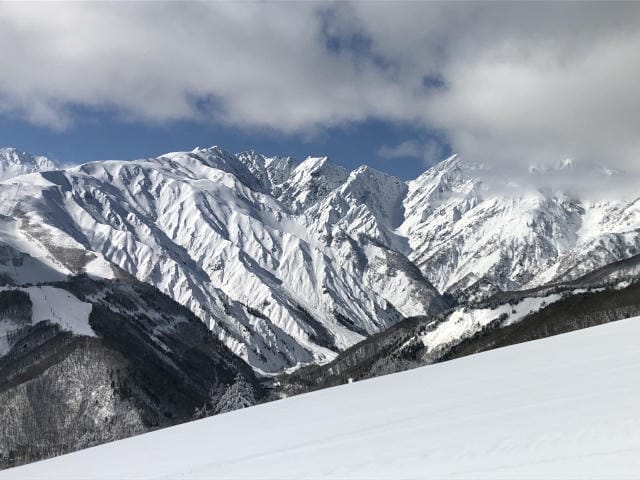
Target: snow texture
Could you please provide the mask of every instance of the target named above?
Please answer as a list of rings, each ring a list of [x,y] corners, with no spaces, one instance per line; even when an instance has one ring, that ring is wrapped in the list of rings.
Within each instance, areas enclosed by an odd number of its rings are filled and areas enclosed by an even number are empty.
[[[311,157],[298,164],[289,157],[267,157],[251,151],[235,155],[215,146],[132,161],[99,161],[68,169],[25,174],[0,182],[0,279],[17,284],[51,282],[76,274],[113,278],[114,266],[158,288],[201,318],[222,342],[259,372],[273,374],[305,364],[329,362],[342,350],[408,316],[428,315],[447,306],[439,293],[450,292],[462,300],[480,300],[498,290],[511,290],[575,278],[605,265],[640,253],[640,210],[637,202],[612,197],[606,200],[559,189],[528,188],[457,155],[433,167],[414,181],[406,182],[365,166],[349,172],[324,157]],[[575,164],[565,162],[554,168],[535,168],[529,173],[536,182],[573,172]],[[35,159],[6,148],[4,153],[32,172]],[[617,172],[606,174],[614,182]]]
[[[63,289],[46,286],[40,287],[29,287],[23,290],[28,293],[32,304],[32,324],[42,321],[49,321],[57,324],[64,330],[83,336],[97,336],[89,324],[89,316],[92,309],[92,305],[78,300],[74,295]]]
[[[507,326],[518,322],[528,315],[536,312],[548,305],[560,300],[563,296],[559,294],[553,294],[549,296],[524,298],[514,305],[508,303],[499,305],[495,308],[476,308],[472,306],[464,306],[454,309],[445,320],[421,337],[421,341],[430,351],[439,349],[459,343],[462,339],[469,338],[486,326],[497,320],[501,326]],[[580,290],[574,290],[571,294],[578,294]]]
[[[529,178],[515,181],[502,172],[492,171],[485,166],[454,155],[409,183],[409,191],[404,201],[405,219],[399,231],[408,238],[411,249],[410,259],[419,266],[423,273],[441,292],[448,291],[458,294],[467,291],[469,299],[483,293],[480,288],[487,283],[504,291],[542,285],[552,281],[575,279],[599,267],[640,253],[640,212],[637,201],[613,194],[604,199],[592,196],[590,191],[576,192],[562,185],[555,188],[536,188],[536,184],[553,185],[555,177],[572,176],[571,169],[579,167],[568,161],[551,168],[531,170]],[[596,165],[582,165],[575,176],[590,174],[615,185],[617,172],[602,173],[603,168]]]
[[[536,341],[521,344],[427,367],[303,395],[166,429],[0,473],[1,479],[214,478],[474,478],[503,479],[526,478],[636,478],[640,467],[640,347],[640,317]]]
[[[113,274],[110,263],[156,287],[197,314],[229,348],[261,372],[276,373],[298,365],[331,361],[338,352],[410,315],[423,314],[439,307],[440,295],[397,246],[403,244],[392,231],[399,218],[404,182],[364,167],[350,174],[325,158],[310,158],[298,165],[290,159],[245,152],[236,156],[217,147],[170,153],[150,160],[94,162],[70,169],[22,176],[19,183],[0,183],[0,198],[7,206],[0,224],[0,238],[10,247],[41,261],[42,265],[64,276],[81,273],[110,278]],[[18,284],[24,277],[13,263],[7,262],[6,273]]]
[[[83,336],[97,336],[89,324],[89,316],[92,310],[92,305],[81,301],[64,289],[47,286],[34,286],[25,288],[0,286],[0,291],[9,290],[19,290],[27,293],[31,302],[31,325],[43,321],[47,321],[59,325],[62,330]],[[22,323],[10,318],[1,318],[0,323],[0,358],[9,352],[10,347],[8,336],[23,327]]]
[[[21,152],[14,148],[0,148],[0,181],[10,179],[16,176],[35,172],[55,170],[57,167],[55,163],[46,157],[42,156],[34,156],[24,152]]]

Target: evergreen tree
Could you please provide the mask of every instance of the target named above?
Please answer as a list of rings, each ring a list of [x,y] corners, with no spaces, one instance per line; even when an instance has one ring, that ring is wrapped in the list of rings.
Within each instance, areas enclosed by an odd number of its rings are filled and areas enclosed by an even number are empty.
[[[225,392],[217,403],[216,413],[223,413],[252,406],[256,404],[255,395],[253,387],[241,374],[237,374],[234,382],[231,386],[227,388]]]

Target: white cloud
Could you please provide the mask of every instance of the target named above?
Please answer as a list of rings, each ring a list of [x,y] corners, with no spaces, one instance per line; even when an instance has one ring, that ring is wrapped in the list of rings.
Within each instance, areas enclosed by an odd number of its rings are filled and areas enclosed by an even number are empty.
[[[399,159],[420,159],[426,165],[432,165],[443,159],[444,154],[444,149],[442,145],[435,140],[421,141],[410,139],[402,142],[396,145],[384,145],[379,148],[378,153],[380,157],[388,160]]]
[[[125,118],[150,122],[195,119],[295,133],[371,119],[411,123],[444,132],[455,150],[466,156],[505,166],[573,157],[631,169],[640,164],[640,55],[640,5],[636,3],[435,3],[431,2],[327,4],[315,3],[94,3],[44,4],[0,2],[0,113],[63,129],[74,121],[74,107],[106,108]],[[411,142],[379,151],[390,158],[427,156],[425,145]]]
[[[383,145],[379,150],[379,156],[386,159],[409,158],[422,158],[423,154],[423,149],[421,144],[414,140],[408,140],[394,146]]]

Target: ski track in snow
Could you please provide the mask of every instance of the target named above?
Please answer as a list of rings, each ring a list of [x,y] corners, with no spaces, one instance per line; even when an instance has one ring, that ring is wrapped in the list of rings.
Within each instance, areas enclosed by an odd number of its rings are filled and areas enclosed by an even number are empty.
[[[640,317],[492,351],[436,365],[307,394],[147,434],[0,473],[0,479],[14,479],[211,478],[363,478],[637,478],[640,467]]]

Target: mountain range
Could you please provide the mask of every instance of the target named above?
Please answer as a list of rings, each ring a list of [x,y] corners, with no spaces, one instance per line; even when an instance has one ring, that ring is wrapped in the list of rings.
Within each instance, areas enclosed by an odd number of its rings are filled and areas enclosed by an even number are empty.
[[[497,293],[574,279],[607,264],[634,256],[640,246],[640,212],[634,198],[600,198],[587,192],[573,192],[549,181],[575,172],[576,164],[569,162],[528,171],[528,177],[516,178],[454,155],[408,183],[364,165],[350,172],[325,157],[310,157],[300,163],[289,157],[269,157],[252,151],[232,154],[216,146],[132,161],[99,161],[62,169],[49,160],[9,149],[0,149],[0,169],[4,177],[0,184],[0,275],[4,283],[18,285],[62,281],[78,273],[105,280],[114,278],[114,271],[123,271],[153,286],[193,312],[232,351],[249,363],[258,374],[276,374],[301,365],[327,363],[352,345],[407,318],[437,314],[457,303],[481,301]],[[618,174],[595,166],[589,171],[614,183]]]
[[[625,173],[569,160],[518,172],[453,156],[432,167],[416,179],[407,182],[363,165],[350,172],[325,157],[310,157],[300,163],[289,157],[270,157],[251,151],[234,154],[216,147],[125,161],[98,161],[61,169],[55,162],[10,148],[0,149],[0,402],[0,468],[14,466],[164,427],[294,395],[639,315],[640,223],[633,178]]]

